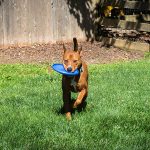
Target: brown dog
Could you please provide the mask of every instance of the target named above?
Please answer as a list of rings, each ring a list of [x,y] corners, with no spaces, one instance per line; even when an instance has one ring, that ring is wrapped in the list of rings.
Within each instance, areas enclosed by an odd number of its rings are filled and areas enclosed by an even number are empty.
[[[62,80],[63,99],[64,105],[64,110],[66,114],[67,119],[70,120],[71,120],[71,112],[72,108],[76,108],[81,105],[82,105],[86,98],[88,94],[88,69],[86,63],[82,61],[81,56],[81,49],[78,49],[78,45],[77,40],[76,38],[73,38],[74,46],[74,50],[66,50],[65,46],[63,45],[64,52],[63,59],[63,63],[65,70],[70,71],[68,72],[73,72],[77,69],[80,71],[79,75],[71,77],[69,76],[63,75]],[[78,92],[78,95],[76,100],[72,105],[71,98],[71,92]]]

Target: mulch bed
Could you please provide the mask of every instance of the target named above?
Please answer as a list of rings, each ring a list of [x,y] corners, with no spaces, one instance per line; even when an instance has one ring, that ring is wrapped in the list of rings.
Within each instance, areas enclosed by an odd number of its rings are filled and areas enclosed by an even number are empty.
[[[17,47],[11,47],[4,49],[0,49],[0,64],[5,64],[24,63],[60,63],[62,60],[62,55],[63,53],[62,44],[57,43],[59,44],[41,44],[43,45],[36,44],[31,46]],[[92,42],[94,43],[88,42],[80,42],[79,45],[82,45],[82,51],[83,49],[82,55],[83,59],[89,64],[94,64],[101,63],[101,64],[117,62],[122,61],[127,61],[140,59],[144,58],[144,52],[138,51],[129,51],[118,49],[119,48],[107,47],[103,46],[101,42]],[[72,49],[73,46],[72,43],[66,43],[65,45],[67,49]]]

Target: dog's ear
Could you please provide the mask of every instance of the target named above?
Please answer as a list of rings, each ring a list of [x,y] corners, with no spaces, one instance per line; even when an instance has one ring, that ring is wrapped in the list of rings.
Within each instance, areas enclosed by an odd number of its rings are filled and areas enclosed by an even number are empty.
[[[78,50],[79,54],[82,55],[82,46],[80,46],[80,48]]]
[[[63,47],[64,53],[66,50],[66,48],[63,42]]]
[[[73,40],[74,46],[74,51],[78,51],[78,45],[77,40],[74,36]]]

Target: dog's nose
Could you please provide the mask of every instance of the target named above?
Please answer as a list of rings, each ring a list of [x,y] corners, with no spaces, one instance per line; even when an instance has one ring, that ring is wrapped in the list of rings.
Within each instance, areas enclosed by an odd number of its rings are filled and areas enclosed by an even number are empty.
[[[72,71],[72,67],[70,65],[67,69],[68,72],[71,72]]]

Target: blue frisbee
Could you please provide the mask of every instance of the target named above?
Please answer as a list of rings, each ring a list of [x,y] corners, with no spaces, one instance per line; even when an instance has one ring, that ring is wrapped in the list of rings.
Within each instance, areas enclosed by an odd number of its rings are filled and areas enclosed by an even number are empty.
[[[54,70],[59,73],[64,75],[71,76],[75,76],[79,75],[79,70],[77,69],[73,72],[69,72],[65,70],[63,64],[53,64],[52,66],[53,70]]]

